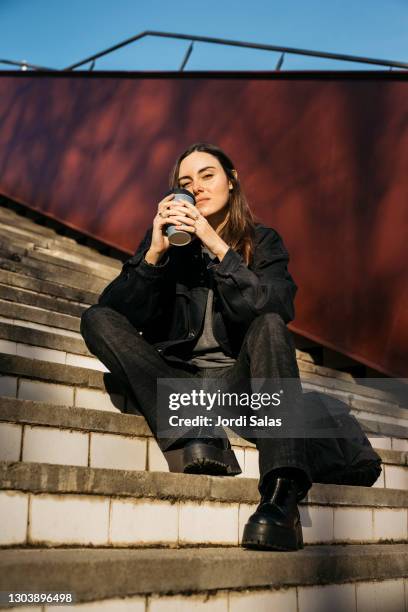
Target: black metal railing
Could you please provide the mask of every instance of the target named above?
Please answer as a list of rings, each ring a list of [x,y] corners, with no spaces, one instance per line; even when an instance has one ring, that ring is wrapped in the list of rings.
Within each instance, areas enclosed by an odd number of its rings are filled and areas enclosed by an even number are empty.
[[[53,71],[56,69],[52,68],[46,67],[36,65],[29,63],[25,60],[19,61],[4,59],[0,59],[0,64],[15,66],[18,66],[22,71],[27,70],[29,69],[37,71]]]
[[[183,71],[192,53],[194,42],[222,45],[281,53],[274,70],[280,71],[286,54],[342,61],[386,67],[391,70],[395,68],[400,69],[408,69],[408,62],[373,58],[311,50],[265,44],[186,34],[147,30],[114,45],[66,67],[62,71],[71,71],[90,63],[90,70],[93,70],[97,60],[126,46],[147,37],[158,37],[190,41],[189,46],[178,71]],[[18,62],[0,59],[0,63],[16,65],[22,69],[45,70],[49,71],[54,69],[37,66],[24,62]]]

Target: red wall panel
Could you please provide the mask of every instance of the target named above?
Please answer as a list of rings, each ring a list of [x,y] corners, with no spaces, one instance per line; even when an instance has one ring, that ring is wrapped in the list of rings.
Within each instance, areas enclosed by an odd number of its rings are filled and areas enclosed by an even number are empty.
[[[301,79],[282,78],[275,74],[225,75],[129,75],[3,75],[0,80],[0,192],[119,248],[133,252],[153,217],[157,203],[167,188],[167,177],[176,156],[191,143],[202,139],[222,146],[234,161],[249,200],[259,219],[280,231],[291,255],[290,269],[299,287],[296,319],[290,328],[393,376],[408,376],[407,354],[408,338],[408,206],[408,153],[408,84],[396,77],[372,75],[361,78],[304,75]]]

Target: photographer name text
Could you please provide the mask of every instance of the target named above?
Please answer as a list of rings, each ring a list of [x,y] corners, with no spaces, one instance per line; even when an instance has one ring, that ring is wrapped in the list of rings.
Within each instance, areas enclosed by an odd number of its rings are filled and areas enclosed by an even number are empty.
[[[192,418],[180,417],[177,415],[173,415],[169,417],[169,425],[173,427],[210,427],[214,426],[231,427],[244,427],[248,426],[263,427],[281,427],[283,423],[281,418],[274,418],[265,416],[261,417],[254,415],[247,417],[247,415],[241,415],[238,417],[224,417],[218,416],[215,419],[211,417],[202,415],[198,415]]]

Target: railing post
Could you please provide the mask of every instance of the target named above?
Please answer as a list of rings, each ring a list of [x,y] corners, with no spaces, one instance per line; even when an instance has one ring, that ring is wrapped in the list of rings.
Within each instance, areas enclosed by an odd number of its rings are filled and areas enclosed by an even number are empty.
[[[181,65],[179,71],[183,71],[185,67],[192,52],[194,43],[192,40],[188,48]]]

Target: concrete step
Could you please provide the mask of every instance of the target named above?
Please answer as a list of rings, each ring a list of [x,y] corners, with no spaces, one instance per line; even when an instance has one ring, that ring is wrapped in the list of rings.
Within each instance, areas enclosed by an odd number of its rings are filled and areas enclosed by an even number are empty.
[[[25,216],[19,214],[12,210],[5,208],[0,205],[0,222],[4,227],[4,229],[19,233],[20,236],[27,235],[27,242],[33,241],[47,245],[51,248],[55,247],[74,254],[77,253],[88,258],[89,260],[104,264],[113,268],[120,269],[122,264],[120,260],[110,256],[104,255],[92,247],[79,243],[74,239],[60,234],[54,229],[39,224]]]
[[[407,545],[368,545],[328,546],[307,547],[300,551],[286,553],[253,551],[238,549],[213,548],[108,550],[104,549],[8,550],[3,552],[0,564],[0,590],[5,591],[25,591],[42,593],[51,591],[74,593],[78,610],[108,612],[188,612],[195,610],[202,612],[246,612],[250,611],[321,612],[405,612],[404,582],[407,587],[408,553]],[[43,610],[49,612],[55,608],[46,605]],[[38,610],[32,606],[26,610]]]
[[[244,525],[259,503],[257,480],[157,472],[112,470],[97,468],[19,462],[15,463],[0,463],[0,514],[3,531],[0,542],[4,546],[21,545],[34,546],[168,546],[209,545],[238,546],[241,541]],[[403,542],[408,541],[408,491],[322,484],[314,484],[306,497],[299,505],[305,544],[319,544]]]
[[[58,235],[56,232],[46,235],[39,233],[35,224],[31,225],[4,219],[0,216],[0,237],[8,237],[11,243],[19,243],[23,241],[31,248],[37,249],[45,249],[51,252],[63,252],[65,256],[74,261],[82,262],[87,261],[88,265],[91,263],[105,268],[110,271],[121,269],[121,260],[99,254],[96,250],[86,246],[78,244],[75,240]]]
[[[67,330],[63,328],[54,327],[49,325],[27,321],[23,319],[14,319],[9,317],[5,317],[0,315],[0,322],[8,326],[12,325],[20,328],[22,327],[29,330],[40,330],[49,333],[56,334],[59,336],[68,337],[72,337],[82,341],[82,337],[79,332]]]
[[[78,252],[72,252],[60,245],[51,244],[43,239],[38,239],[33,235],[15,228],[6,227],[0,223],[0,248],[3,252],[14,253],[32,259],[63,268],[87,274],[101,278],[108,282],[114,278],[118,273],[118,266],[109,266]]]
[[[32,252],[29,252],[29,256],[35,259],[66,268],[101,278],[105,280],[106,284],[118,275],[122,267],[121,262],[113,261],[115,265],[108,265],[92,258],[85,254],[74,253],[64,249],[62,245],[53,245],[48,247],[39,247],[35,246]]]
[[[3,340],[3,349],[10,352],[0,354],[0,371],[7,375],[57,383],[95,388],[105,392],[108,379],[112,379],[101,362],[88,354],[83,355],[72,352],[75,346],[80,347],[82,340],[78,332],[69,332],[76,335],[58,346],[59,336],[55,333],[52,339],[46,333],[47,327],[35,331],[33,337],[45,336],[44,344],[48,343],[48,347],[29,346],[26,339],[23,344],[17,340],[22,340],[25,332],[15,326],[11,332],[11,319],[0,321],[0,327],[10,339]],[[352,412],[360,419],[372,421],[371,428],[375,428],[379,421],[404,428],[408,428],[408,410],[395,404],[390,405],[383,399],[388,397],[384,392],[364,386],[305,372],[303,368],[303,362],[299,361],[302,385],[305,390],[319,390],[337,396],[351,406]],[[54,314],[53,322],[66,325],[67,319],[74,329],[78,329],[72,316]],[[120,389],[114,384],[108,391],[114,390],[120,393]],[[351,390],[347,393],[344,388],[345,386]],[[42,397],[26,399],[47,399]],[[30,333],[27,328],[27,339]],[[42,312],[40,318],[46,316]]]
[[[14,287],[20,289],[24,289],[32,291],[42,295],[73,302],[87,306],[96,303],[98,298],[98,293],[93,293],[83,289],[78,289],[45,280],[41,280],[36,278],[1,268],[0,265],[0,283],[9,287]]]
[[[100,294],[107,284],[107,281],[92,275],[72,270],[31,258],[23,254],[14,254],[12,248],[5,253],[3,248],[0,252],[0,268],[17,273],[22,274],[42,280],[49,281],[72,288],[78,289],[82,291],[85,289],[89,292]]]
[[[7,285],[0,283],[0,299],[15,303],[23,304],[27,306],[32,306],[45,309],[49,311],[80,317],[82,313],[89,306],[61,298],[42,294],[35,291]]]
[[[167,463],[142,415],[116,413],[89,408],[67,407],[44,402],[2,397],[0,401],[0,461],[19,461],[106,468],[168,472]],[[390,449],[376,448],[383,462],[383,472],[373,487],[408,490],[408,441],[390,437]],[[258,455],[255,445],[229,431],[230,442],[243,472],[238,478],[259,478]],[[374,449],[383,442],[383,438],[370,437]]]
[[[79,317],[50,311],[40,307],[23,304],[0,299],[0,316],[4,318],[12,319],[20,321],[38,323],[59,328],[65,330],[79,332],[80,325],[80,321]]]
[[[6,251],[0,239],[0,249],[3,257],[17,261],[25,261],[27,265],[36,268],[43,262],[48,269],[58,275],[63,276],[65,272],[72,278],[76,279],[75,274],[85,276],[89,276],[89,280],[99,280],[100,283],[107,285],[120,272],[115,268],[108,268],[85,258],[80,259],[77,255],[74,256],[53,250],[42,248],[22,242],[19,249],[15,243],[9,244]]]
[[[15,320],[17,323],[6,323],[7,318],[3,317],[0,321],[0,350],[5,353],[12,354],[20,354],[15,345],[22,345],[37,350],[37,358],[46,361],[54,361],[60,363],[67,363],[64,359],[59,358],[58,353],[72,353],[93,359],[88,366],[92,369],[99,369],[97,364],[101,363],[95,357],[87,348],[84,341],[79,333],[75,333],[75,336],[71,335],[65,335],[65,330],[59,328],[57,334],[55,331],[45,331],[41,329],[21,325],[21,321]],[[47,358],[46,349],[53,349],[52,354]],[[48,330],[52,329],[51,326],[44,325]],[[11,344],[6,351],[6,343]]]
[[[88,368],[96,371],[108,372],[108,369],[98,360],[94,358],[76,354],[69,351],[68,346],[65,350],[61,350],[70,340],[74,343],[79,343],[81,339],[61,336],[61,342],[58,349],[45,348],[30,344],[19,342],[0,339],[0,349],[3,353],[20,356],[37,360],[47,361],[49,363],[57,363]],[[16,325],[15,328],[19,327],[19,335],[22,336],[24,332],[20,331],[28,328],[21,327]],[[46,333],[41,330],[36,330],[37,334]],[[6,324],[0,321],[0,334],[1,332],[1,327]],[[54,335],[58,337],[59,333]]]
[[[52,238],[56,236],[55,230],[39,223],[38,223],[31,219],[3,205],[2,197],[0,194],[0,218],[3,223],[11,226],[20,225],[21,227],[29,229],[41,236]]]
[[[59,405],[92,408],[103,411],[111,411],[115,412],[128,410],[131,404],[118,387],[112,377],[106,374],[106,385],[104,384],[102,372],[91,370],[85,370],[91,375],[88,379],[76,377],[81,368],[66,369],[68,366],[0,354],[0,397],[11,397],[30,400],[51,402]],[[17,360],[23,368],[17,373],[12,362]]]

